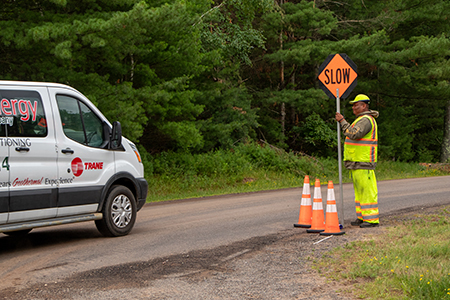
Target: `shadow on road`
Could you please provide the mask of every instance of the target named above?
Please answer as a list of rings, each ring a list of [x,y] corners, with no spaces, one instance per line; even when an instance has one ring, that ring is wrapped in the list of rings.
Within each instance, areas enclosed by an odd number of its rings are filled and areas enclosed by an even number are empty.
[[[0,232],[0,255],[22,250],[26,250],[32,248],[39,248],[83,240],[103,238],[103,237],[96,229],[94,225],[92,228],[66,228],[62,227],[56,228],[52,228],[36,229],[27,234],[19,236],[7,236]]]

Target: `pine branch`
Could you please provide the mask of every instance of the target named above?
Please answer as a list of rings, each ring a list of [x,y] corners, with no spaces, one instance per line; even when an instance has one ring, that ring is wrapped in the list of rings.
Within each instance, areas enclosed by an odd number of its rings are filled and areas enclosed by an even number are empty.
[[[198,24],[199,24],[203,17],[208,14],[212,11],[216,9],[219,9],[225,2],[225,1],[221,3],[221,4],[214,7],[209,10],[200,16],[198,22],[192,25],[194,27]]]

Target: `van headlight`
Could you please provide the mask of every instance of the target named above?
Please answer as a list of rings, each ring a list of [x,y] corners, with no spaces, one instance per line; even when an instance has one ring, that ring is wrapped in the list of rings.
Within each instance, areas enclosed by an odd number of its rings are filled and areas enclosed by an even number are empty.
[[[136,156],[139,163],[142,163],[141,157],[137,148],[134,144],[129,143],[130,146],[134,152]]]

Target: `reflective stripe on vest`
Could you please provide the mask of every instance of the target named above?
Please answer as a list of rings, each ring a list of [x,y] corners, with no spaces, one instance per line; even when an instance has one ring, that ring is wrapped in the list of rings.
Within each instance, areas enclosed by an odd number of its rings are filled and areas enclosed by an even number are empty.
[[[377,125],[373,117],[369,115],[365,115],[358,117],[351,125],[352,129],[356,123],[363,118],[368,118],[372,125],[372,129],[362,138],[357,140],[353,140],[347,137],[345,140],[344,157],[344,161],[370,162],[377,162],[377,150],[378,140],[377,129]]]

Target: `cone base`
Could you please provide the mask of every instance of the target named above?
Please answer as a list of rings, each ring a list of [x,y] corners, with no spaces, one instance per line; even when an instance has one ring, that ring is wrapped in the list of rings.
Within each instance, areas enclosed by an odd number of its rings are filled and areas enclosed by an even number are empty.
[[[307,233],[320,233],[324,231],[324,229],[309,229],[308,228]]]
[[[302,224],[294,224],[294,227],[306,228],[310,228],[311,226],[312,225]]]
[[[320,232],[320,235],[341,235],[346,233],[343,231],[339,232]]]

